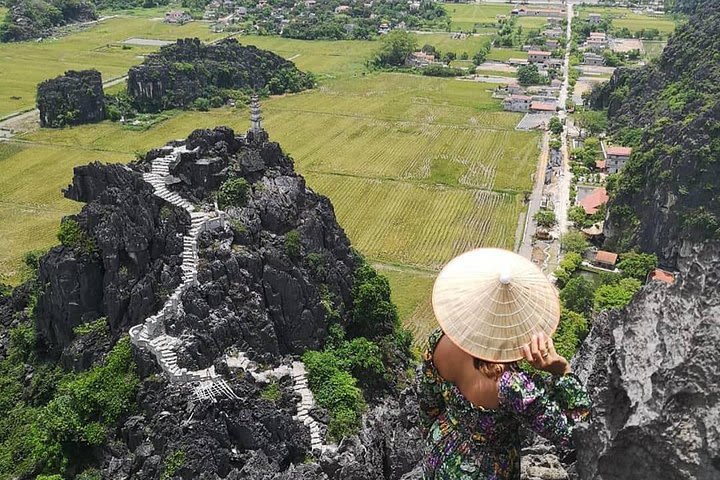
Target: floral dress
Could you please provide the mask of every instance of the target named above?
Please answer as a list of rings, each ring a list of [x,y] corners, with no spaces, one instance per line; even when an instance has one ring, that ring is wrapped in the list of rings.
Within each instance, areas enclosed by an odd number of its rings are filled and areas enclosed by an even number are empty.
[[[532,376],[514,369],[506,370],[499,379],[499,408],[487,409],[470,403],[452,382],[446,381],[438,374],[432,358],[435,347],[444,333],[439,329],[430,335],[424,358],[422,377],[420,381],[420,404],[423,423],[427,433],[427,452],[423,466],[425,480],[503,480],[520,478],[520,445],[519,426],[523,424],[559,446],[569,447],[573,426],[588,415],[590,404],[588,395],[576,377],[571,374],[546,380],[539,376]]]

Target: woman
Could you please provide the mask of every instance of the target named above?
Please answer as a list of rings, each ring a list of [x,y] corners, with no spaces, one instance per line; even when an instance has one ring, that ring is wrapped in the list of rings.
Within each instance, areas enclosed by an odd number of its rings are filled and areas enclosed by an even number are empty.
[[[551,337],[558,324],[560,311],[557,291],[537,267],[527,260],[511,252],[497,249],[477,249],[455,258],[440,272],[433,289],[432,303],[440,328],[430,335],[420,387],[420,404],[427,433],[428,452],[424,462],[425,480],[481,479],[486,480],[520,479],[519,426],[524,425],[560,446],[568,447],[575,424],[588,415],[589,399],[580,382],[571,373],[568,361],[556,353]],[[548,372],[552,375],[547,380],[520,371],[515,362],[524,358],[536,369]]]

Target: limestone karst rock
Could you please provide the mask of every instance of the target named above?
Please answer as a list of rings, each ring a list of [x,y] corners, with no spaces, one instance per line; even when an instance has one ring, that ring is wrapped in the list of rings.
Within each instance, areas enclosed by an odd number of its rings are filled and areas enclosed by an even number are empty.
[[[103,85],[100,72],[96,70],[71,71],[60,76],[44,81],[38,85],[36,102],[40,113],[40,124],[44,127],[58,128],[69,125],[97,122],[103,120],[105,114]]]
[[[576,433],[577,467],[581,479],[593,480],[646,479],[651,480],[720,479],[720,330],[720,245],[715,242],[681,248],[678,257],[679,279],[672,285],[651,281],[624,311],[608,311],[594,319],[592,330],[574,360],[574,369],[588,387],[594,403],[592,421]]]

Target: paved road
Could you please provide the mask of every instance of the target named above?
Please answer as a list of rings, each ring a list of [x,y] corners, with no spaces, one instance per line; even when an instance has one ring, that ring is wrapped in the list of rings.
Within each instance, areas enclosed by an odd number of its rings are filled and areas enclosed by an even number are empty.
[[[544,180],[549,154],[549,132],[546,132],[543,138],[543,143],[540,157],[535,176],[534,187],[530,198],[523,236],[518,253],[529,259],[532,258],[533,244],[533,235],[536,229],[536,225],[532,217],[539,211],[544,189]],[[570,181],[569,159],[566,135],[562,135],[563,170],[560,176],[557,191],[557,196],[554,202],[556,215],[558,219],[558,228],[561,234],[567,231],[567,217]],[[559,119],[564,120],[568,117],[564,108],[568,96],[569,74],[569,64],[570,52],[567,48],[564,60],[564,77],[559,96],[558,103],[562,108],[559,113]],[[571,37],[571,28],[573,12],[573,4],[566,4],[568,23],[566,34],[569,40]]]
[[[563,166],[561,174],[559,178],[559,183],[555,200],[555,211],[558,222],[558,227],[561,235],[568,231],[568,209],[571,177],[569,156],[567,139],[568,125],[566,125],[566,129],[562,136],[562,146]],[[564,63],[564,77],[559,98],[559,104],[564,107],[568,96],[570,60],[570,50],[567,48]],[[569,41],[571,37],[571,29],[573,14],[573,4],[568,2],[567,9],[567,16],[568,22],[566,35]],[[564,108],[559,113],[559,118],[569,124],[567,120],[567,113]]]

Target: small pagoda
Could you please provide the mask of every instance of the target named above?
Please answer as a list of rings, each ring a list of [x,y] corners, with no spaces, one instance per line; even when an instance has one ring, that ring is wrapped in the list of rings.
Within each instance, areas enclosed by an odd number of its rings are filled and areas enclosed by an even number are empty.
[[[251,112],[251,130],[255,135],[263,131],[262,122],[261,124],[262,119],[261,115],[259,99],[258,95],[253,95],[251,98],[250,110]]]

